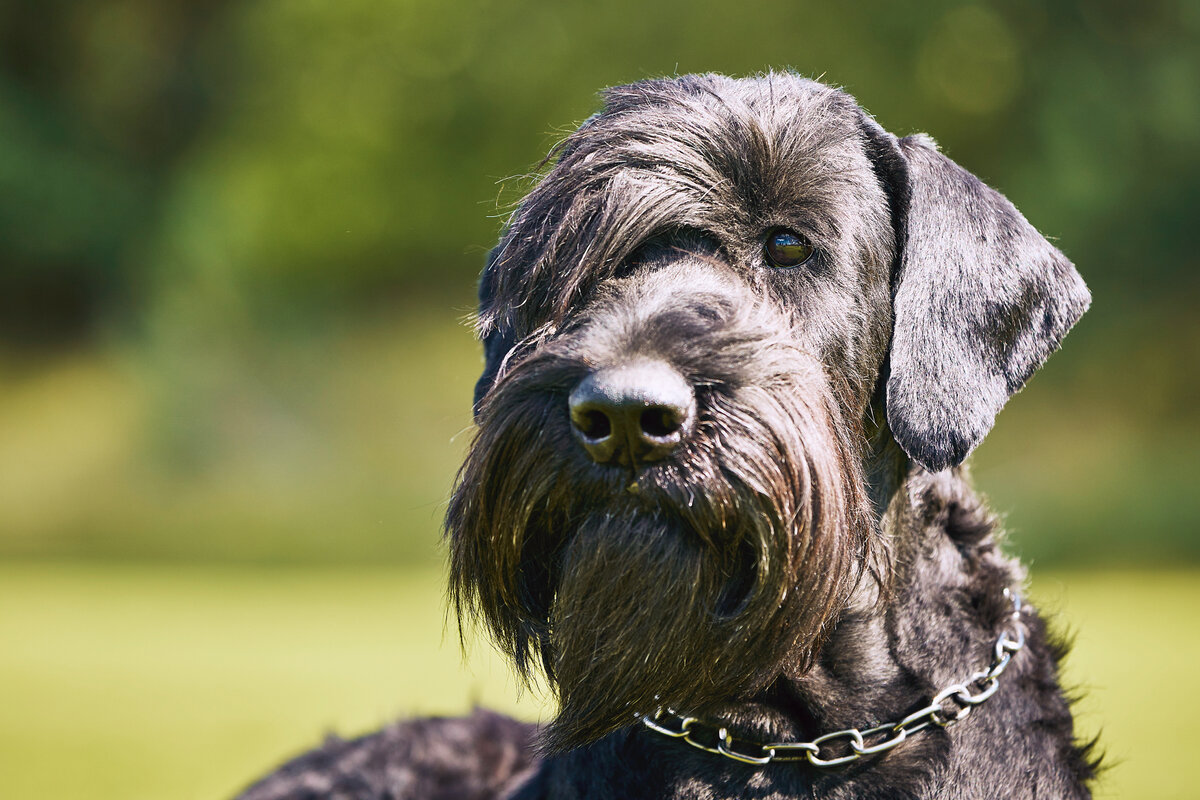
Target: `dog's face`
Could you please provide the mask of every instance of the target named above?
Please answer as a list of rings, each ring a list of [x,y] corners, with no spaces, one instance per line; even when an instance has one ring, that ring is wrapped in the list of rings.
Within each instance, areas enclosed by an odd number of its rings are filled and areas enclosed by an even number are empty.
[[[857,588],[886,581],[887,537],[868,501],[869,438],[893,437],[915,462],[933,470],[958,463],[989,429],[995,414],[1057,344],[1088,302],[1074,269],[1003,199],[920,140],[895,140],[837,90],[786,74],[743,80],[701,75],[608,91],[605,108],[561,145],[555,165],[517,210],[489,261],[481,285],[480,321],[487,361],[476,395],[479,428],[448,509],[453,595],[462,614],[477,611],[522,672],[542,665],[562,703],[550,732],[554,745],[569,746],[593,740],[661,704],[698,712],[753,695],[781,676],[800,675]]]

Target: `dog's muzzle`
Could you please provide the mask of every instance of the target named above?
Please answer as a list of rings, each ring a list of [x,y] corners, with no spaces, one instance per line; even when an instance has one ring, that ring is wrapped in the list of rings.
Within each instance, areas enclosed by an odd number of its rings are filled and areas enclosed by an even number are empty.
[[[615,462],[625,466],[660,460],[670,454],[682,441],[692,427],[696,413],[696,402],[692,387],[681,374],[668,364],[657,360],[641,360],[592,372],[576,386],[568,398],[572,433],[594,461],[601,464]]]
[[[560,712],[546,734],[548,746],[560,749],[585,744],[630,724],[632,710],[666,705],[702,713],[760,693],[778,677],[783,664],[800,673],[807,668],[862,571],[867,535],[854,441],[824,367],[794,335],[788,311],[712,263],[683,256],[678,261],[640,270],[614,283],[558,330],[522,352],[499,375],[481,407],[478,428],[446,516],[452,545],[452,590],[460,614],[478,614],[524,676],[540,665],[560,699]]]

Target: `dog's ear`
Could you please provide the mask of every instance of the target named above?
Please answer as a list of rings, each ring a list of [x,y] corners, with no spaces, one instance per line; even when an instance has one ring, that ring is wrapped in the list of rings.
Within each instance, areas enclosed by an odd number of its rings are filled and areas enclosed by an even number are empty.
[[[911,458],[934,472],[961,463],[992,427],[996,414],[1050,355],[1089,305],[1091,294],[1069,260],[1036,231],[1005,197],[940,153],[931,139],[919,135],[898,140],[876,127],[867,134],[869,153],[889,188],[897,230],[898,259],[893,277],[894,325],[886,386],[887,419],[893,436]]]
[[[493,304],[495,261],[503,246],[503,242],[490,252],[480,280],[478,291],[480,320],[484,327],[481,338],[484,352],[484,369],[475,386],[473,404],[474,414],[478,416],[482,401],[491,387],[506,357],[515,345],[515,337],[509,327],[502,322],[494,321],[488,312]]]

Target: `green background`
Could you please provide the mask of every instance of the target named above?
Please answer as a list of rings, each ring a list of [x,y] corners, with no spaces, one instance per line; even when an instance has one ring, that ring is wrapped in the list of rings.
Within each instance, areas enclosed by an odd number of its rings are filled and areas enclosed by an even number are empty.
[[[1199,646],[1200,321],[1196,218],[1200,208],[1200,2],[1046,2],[502,3],[477,0],[72,1],[0,2],[0,798],[217,798],[332,727],[352,734],[406,712],[460,712],[477,700],[535,717],[548,707],[536,696],[522,699],[484,643],[461,663],[454,635],[442,636],[440,515],[470,430],[469,390],[481,363],[469,329],[475,275],[505,216],[547,148],[595,109],[597,88],[652,76],[711,70],[740,74],[785,67],[845,87],[892,132],[929,131],[948,154],[1005,194],[1075,262],[1093,290],[1094,306],[1032,385],[1007,408],[973,460],[976,482],[1006,516],[1011,548],[1032,564],[1037,599],[1078,633],[1068,677],[1084,694],[1082,724],[1112,753],[1102,796],[1200,797],[1185,779],[1200,703],[1188,689]]]

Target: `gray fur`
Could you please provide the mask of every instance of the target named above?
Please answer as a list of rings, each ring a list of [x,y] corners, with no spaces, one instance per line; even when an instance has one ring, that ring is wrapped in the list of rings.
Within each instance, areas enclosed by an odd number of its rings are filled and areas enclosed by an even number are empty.
[[[787,73],[740,80],[708,75],[639,83],[605,92],[605,108],[562,143],[552,166],[512,217],[480,280],[480,324],[486,363],[475,394],[478,428],[447,513],[452,599],[464,623],[480,620],[523,675],[546,674],[562,705],[534,748],[528,730],[478,716],[421,730],[441,742],[492,731],[520,757],[465,756],[457,770],[438,759],[409,757],[413,733],[332,745],[301,757],[245,794],[245,800],[316,797],[709,798],[1085,798],[1097,764],[1078,743],[1056,673],[1063,652],[1032,612],[1021,619],[1030,642],[993,698],[957,727],[924,731],[894,750],[833,771],[788,762],[757,767],[734,763],[633,725],[634,713],[666,704],[728,728],[737,740],[805,740],[833,730],[900,718],[927,703],[934,692],[984,666],[1008,610],[1002,591],[1023,583],[1021,566],[998,551],[996,526],[957,466],[987,432],[1000,408],[1056,347],[1087,304],[1087,292],[1071,265],[998,194],[938,153],[927,139],[892,137],[841,92]],[[651,463],[620,462],[576,440],[567,400],[594,375],[648,360],[660,366],[637,374],[685,380],[694,393],[695,422]],[[799,267],[775,269],[764,258],[764,238],[780,226],[811,240],[816,254]],[[406,767],[421,780],[387,783],[385,772]],[[628,397],[664,395],[649,385],[622,389]],[[362,765],[346,773],[346,747]]]
[[[894,436],[912,457],[934,472],[959,463],[987,435],[999,410],[1056,348],[1090,303],[1088,290],[1068,260],[1033,228],[1006,199],[941,154],[927,137],[910,137],[899,142],[907,165],[910,194],[906,244],[899,269],[887,396],[888,421]]]

